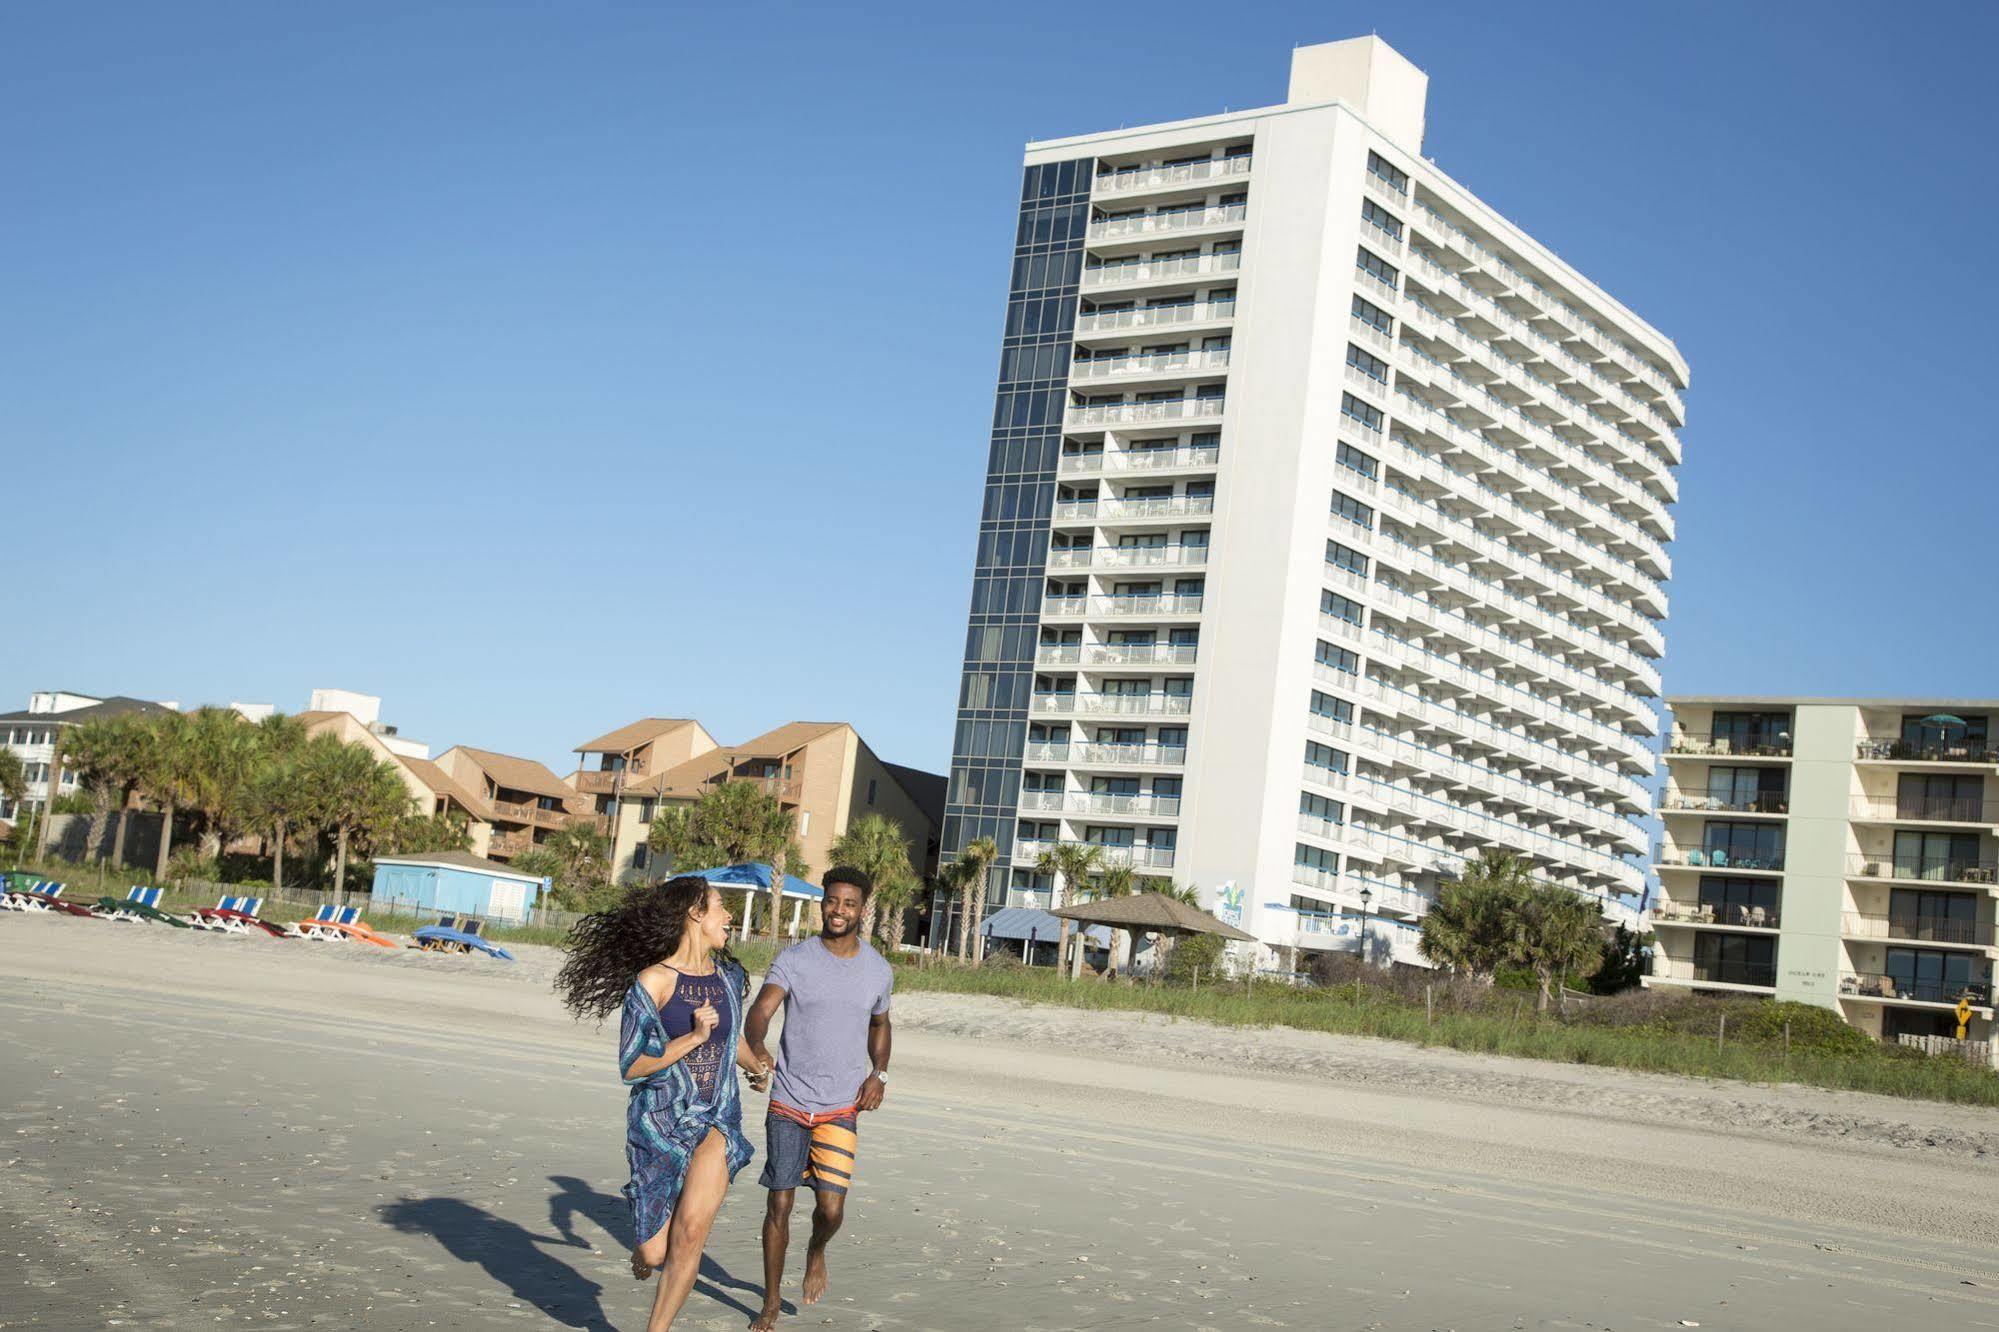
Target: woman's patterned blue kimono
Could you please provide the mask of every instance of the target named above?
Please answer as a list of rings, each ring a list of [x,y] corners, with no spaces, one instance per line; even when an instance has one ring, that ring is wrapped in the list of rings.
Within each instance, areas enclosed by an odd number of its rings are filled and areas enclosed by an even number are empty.
[[[750,1161],[754,1150],[741,1131],[741,1107],[735,1053],[742,1024],[744,971],[718,959],[727,999],[717,1027],[727,1056],[709,1099],[701,1099],[684,1059],[637,1081],[628,1076],[632,1065],[639,1057],[660,1057],[668,1041],[657,1008],[643,987],[634,981],[626,997],[622,1015],[619,1069],[632,1089],[628,1109],[627,1154],[632,1178],[623,1190],[633,1210],[637,1243],[653,1237],[666,1225],[679,1198],[692,1155],[712,1127],[721,1131],[730,1180]]]

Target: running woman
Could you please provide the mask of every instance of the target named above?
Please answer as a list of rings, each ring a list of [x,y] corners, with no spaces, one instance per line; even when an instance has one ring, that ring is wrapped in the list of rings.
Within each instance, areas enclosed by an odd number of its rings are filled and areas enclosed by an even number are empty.
[[[622,1010],[619,1068],[631,1090],[627,1118],[627,1153],[632,1177],[624,1189],[636,1223],[632,1270],[639,1281],[660,1273],[647,1332],[669,1330],[694,1283],[712,1222],[732,1180],[754,1154],[742,1131],[738,1068],[761,1090],[768,1065],[755,1060],[740,1035],[748,975],[727,949],[731,915],[705,879],[683,875],[662,885],[633,887],[616,908],[586,917],[573,928],[556,988],[573,1013],[599,1019]]]
[[[856,1163],[858,1115],[882,1105],[891,1045],[890,1007],[892,968],[858,933],[872,885],[865,872],[844,867],[831,870],[823,879],[822,933],[779,954],[748,1015],[745,1042],[756,1065],[770,1065],[764,1039],[780,1005],[785,1015],[766,1125],[768,1159],[759,1182],[770,1191],[762,1235],[766,1288],[763,1310],[751,1325],[753,1332],[770,1332],[782,1314],[781,1292],[795,1191],[804,1184],[813,1188],[815,1200],[802,1289],[803,1304],[814,1304],[824,1296],[828,1282],[826,1247],[841,1225]]]

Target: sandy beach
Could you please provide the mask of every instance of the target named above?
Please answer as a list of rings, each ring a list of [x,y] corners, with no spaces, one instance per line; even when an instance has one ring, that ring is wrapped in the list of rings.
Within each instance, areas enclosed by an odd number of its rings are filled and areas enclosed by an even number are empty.
[[[897,1001],[895,1077],[884,1111],[863,1121],[860,1168],[827,1299],[790,1320],[812,1328],[1772,1328],[1999,1327],[1999,1113],[1797,1088],[1759,1088],[1477,1056],[1307,1033],[1245,1031],[954,996],[908,995]],[[0,1327],[478,1328],[499,1325],[638,1328],[651,1294],[626,1273],[621,1105],[608,1032],[573,1024],[548,992],[555,954],[528,947],[516,964],[9,914],[0,918],[0,1154],[0,1251],[14,1257],[0,1288]],[[756,1230],[763,1199],[747,1173],[730,1195],[683,1327],[741,1328],[760,1299]],[[762,1101],[745,1095],[759,1146]]]

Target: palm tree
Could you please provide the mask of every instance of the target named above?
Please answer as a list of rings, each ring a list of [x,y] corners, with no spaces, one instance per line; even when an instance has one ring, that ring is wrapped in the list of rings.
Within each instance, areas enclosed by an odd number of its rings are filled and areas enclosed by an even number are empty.
[[[80,787],[92,804],[91,824],[84,843],[86,850],[99,843],[104,823],[118,794],[117,758],[123,743],[120,733],[120,716],[92,718],[70,729],[64,741],[64,756],[69,771],[77,774]],[[101,848],[96,857],[101,863],[105,856]]]
[[[1454,878],[1442,882],[1430,910],[1423,916],[1419,946],[1425,958],[1489,984],[1497,968],[1512,958],[1514,925],[1519,903],[1535,886],[1527,866],[1509,853],[1488,848]]]
[[[832,845],[828,853],[835,864],[856,868],[867,874],[875,887],[865,908],[862,926],[862,938],[873,939],[877,917],[886,893],[915,877],[909,858],[909,842],[898,822],[881,813],[870,813],[857,818]]]
[[[203,853],[218,860],[241,830],[241,796],[260,758],[257,729],[232,709],[204,706],[190,714],[194,749],[189,803],[203,815]]]
[[[957,863],[967,866],[958,881],[961,897],[957,936],[957,953],[961,961],[971,961],[972,918],[975,911],[983,913],[989,869],[1000,854],[996,842],[991,837],[979,837],[961,849]]]
[[[1104,867],[1092,885],[1092,897],[1105,899],[1131,895],[1142,890],[1140,881],[1130,864],[1112,863]],[[1122,954],[1123,931],[1113,925],[1111,932],[1110,960],[1113,968]]]
[[[313,819],[321,829],[333,835],[336,845],[335,902],[345,904],[345,875],[350,844],[357,836],[390,824],[408,813],[413,799],[396,770],[359,744],[348,744],[324,732],[312,738],[302,749],[299,759]]]
[[[198,767],[196,737],[191,719],[186,714],[170,711],[150,716],[137,749],[137,766],[140,782],[163,813],[154,874],[157,881],[165,881],[177,810],[191,800]]]
[[[111,718],[111,743],[108,751],[103,757],[107,779],[115,786],[117,819],[109,854],[110,863],[122,869],[134,797],[142,787],[151,738],[151,719],[143,714],[127,713]]]
[[[705,790],[692,805],[662,808],[648,830],[648,847],[667,854],[677,871],[762,861],[770,864],[773,870],[770,892],[770,934],[775,941],[781,926],[780,906],[783,876],[788,873],[802,878],[809,869],[795,845],[795,816],[756,781],[736,780]],[[749,894],[745,897],[743,924],[745,937],[749,927]]]
[[[1051,898],[1053,908],[1059,910],[1063,907],[1065,891],[1080,890],[1104,864],[1104,848],[1097,843],[1058,841],[1048,844],[1037,861],[1036,871],[1050,875],[1053,884]],[[1057,960],[1059,966],[1065,956],[1072,923],[1065,918],[1061,923]]]
[[[282,894],[285,844],[290,830],[310,815],[304,775],[296,759],[309,737],[306,726],[294,716],[273,712],[257,723],[250,734],[254,754],[251,770],[236,792],[231,819],[232,825],[254,830],[270,841],[272,860],[272,883],[274,891]]]
[[[1511,933],[1513,959],[1533,970],[1538,982],[1537,1011],[1545,1011],[1558,979],[1601,957],[1603,938],[1601,914],[1594,903],[1576,893],[1544,883],[1534,887],[1517,900]]]
[[[25,770],[17,753],[10,749],[0,747],[0,795],[11,805],[17,805],[25,798],[26,790]]]
[[[891,954],[900,949],[904,937],[905,915],[923,885],[913,872],[887,882],[877,881],[873,899],[879,906],[878,927],[882,941]]]
[[[590,819],[578,818],[547,838],[542,847],[557,856],[563,867],[562,882],[580,899],[586,897],[591,890],[608,881],[611,841]]]

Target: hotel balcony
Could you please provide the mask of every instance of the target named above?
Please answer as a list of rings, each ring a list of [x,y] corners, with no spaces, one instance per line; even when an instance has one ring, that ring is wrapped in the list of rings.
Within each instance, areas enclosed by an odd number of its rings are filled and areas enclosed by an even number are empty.
[[[1051,549],[1048,565],[1049,569],[1111,569],[1203,567],[1208,563],[1208,546],[1170,546],[1120,547],[1098,546],[1081,548]]]
[[[1738,758],[1791,758],[1792,743],[1788,734],[1756,740],[1744,740],[1731,736],[1716,737],[1709,733],[1674,731],[1668,740],[1664,752],[1671,756]]]
[[[1170,665],[1182,666],[1195,664],[1198,651],[1197,644],[1094,644],[1087,647],[1083,654],[1085,661],[1094,666]]]
[[[566,811],[550,809],[494,799],[488,803],[499,819],[548,828],[558,829],[569,826],[570,817]]]
[[[1718,796],[1669,792],[1661,799],[1662,812],[1682,814],[1741,814],[1753,816],[1784,816],[1788,814],[1788,797],[1783,795]]]
[[[1856,742],[1856,757],[1859,762],[1904,764],[1911,763],[1932,763],[1964,766],[1989,767],[1999,763],[1999,751],[1983,741],[1971,742],[1962,740],[1949,742],[1915,743],[1902,740],[1870,740]]]
[[[1963,982],[1924,980],[1873,972],[1854,971],[1840,974],[1838,991],[1841,998],[1953,1007],[1962,999],[1968,999],[1975,1008],[1990,1010],[1992,1002],[1990,978],[1975,979]]]
[[[1134,766],[1157,767],[1176,767],[1185,764],[1186,752],[1185,746],[1166,746],[1150,743],[1130,743],[1057,741],[1053,742],[1029,742],[1025,756],[1029,762],[1050,762],[1089,767],[1118,768]]]
[[[1058,523],[1088,522],[1106,524],[1129,522],[1156,522],[1167,519],[1213,515],[1213,496],[1197,495],[1176,496],[1144,499],[1107,498],[1056,502],[1051,518]]]
[[[1113,334],[1187,328],[1198,325],[1226,323],[1234,318],[1237,304],[1231,299],[1162,305],[1122,310],[1083,312],[1077,317],[1076,336],[1084,339]]]
[[[1023,812],[1045,812],[1083,816],[1129,817],[1177,817],[1180,812],[1180,797],[1076,791],[1022,792],[1020,808]]]
[[[1735,856],[1720,848],[1711,850],[1697,847],[1684,850],[1662,848],[1656,860],[1656,867],[1662,869],[1726,870],[1731,874],[1782,874],[1784,867],[1783,853],[1772,856]]]
[[[1776,964],[1741,962],[1702,962],[1655,953],[1650,980],[1676,985],[1753,990],[1775,989]]]
[[[1064,476],[1121,476],[1134,472],[1150,473],[1183,471],[1212,472],[1221,460],[1222,450],[1212,444],[1167,449],[1110,449],[1099,452],[1063,454],[1059,469]]]
[[[1958,858],[1949,856],[1874,854],[1860,852],[1848,854],[1847,872],[1849,877],[1894,882],[1920,882],[1944,885],[1991,888],[1999,885],[1999,860]]]
[[[1191,713],[1191,698],[1184,695],[1154,694],[1090,694],[1049,693],[1034,695],[1031,710],[1034,715],[1184,717]]]
[[[1220,396],[1207,396],[1069,406],[1065,418],[1067,427],[1076,430],[1174,422],[1219,421],[1223,415],[1225,399]]]
[[[1948,947],[1964,947],[1985,950],[1999,949],[1999,940],[1991,920],[1969,920],[1952,917],[1934,917],[1909,914],[1844,912],[1842,916],[1842,937],[1854,940],[1877,941],[1902,941]]]
[[[1935,822],[1974,825],[1999,825],[1999,804],[1976,798],[1904,796],[1864,796],[1853,796],[1851,814],[1856,822]]]
[[[1066,843],[1073,845],[1097,845],[1100,849],[1103,862],[1108,865],[1127,865],[1139,869],[1172,869],[1176,854],[1173,848],[1156,848],[1144,845],[1124,846],[1096,843]],[[1013,864],[1018,867],[1034,867],[1045,851],[1060,843],[1036,839],[1018,839],[1014,847]]]
[[[1112,263],[1084,268],[1080,285],[1083,291],[1122,290],[1159,285],[1196,285],[1205,278],[1235,276],[1241,269],[1241,255],[1237,251],[1172,258]]]
[[[1245,154],[1169,165],[1120,168],[1096,174],[1093,185],[1093,196],[1100,198],[1109,196],[1126,197],[1151,191],[1177,189],[1213,182],[1237,181],[1250,174],[1253,156]]]
[[[1094,247],[1114,242],[1145,239],[1157,236],[1175,237],[1189,233],[1240,231],[1248,209],[1244,203],[1198,207],[1173,208],[1127,217],[1098,219],[1089,223],[1085,242]]]
[[[1776,909],[1759,906],[1744,906],[1722,907],[1710,904],[1686,905],[1663,900],[1649,912],[1649,919],[1656,924],[1705,928],[1728,931],[1773,931],[1779,928],[1780,913]]]
[[[1225,374],[1230,364],[1230,351],[1227,347],[1196,350],[1102,357],[1072,362],[1069,378],[1072,387],[1103,382],[1118,383],[1154,379],[1182,379]]]
[[[1203,610],[1204,595],[1200,594],[1148,594],[1138,595],[1051,596],[1043,600],[1043,618],[1090,618],[1105,617],[1128,618],[1162,618],[1198,616]]]

